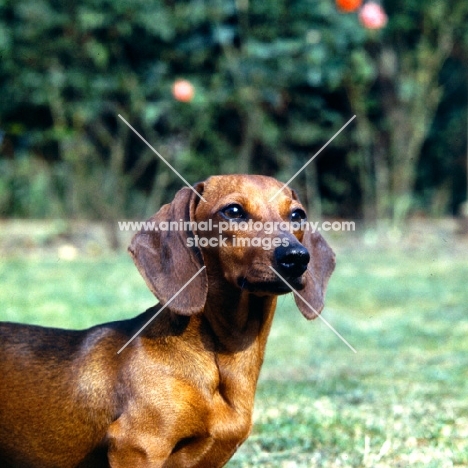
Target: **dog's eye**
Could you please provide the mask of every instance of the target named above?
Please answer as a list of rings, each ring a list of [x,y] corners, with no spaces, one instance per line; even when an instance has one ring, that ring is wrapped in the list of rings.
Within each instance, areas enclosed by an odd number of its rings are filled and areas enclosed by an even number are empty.
[[[242,207],[240,205],[236,204],[232,204],[222,209],[221,212],[226,218],[231,219],[244,219],[246,218],[246,214]]]
[[[290,218],[291,222],[299,222],[303,221],[307,219],[306,213],[301,209],[296,209],[291,213]]]

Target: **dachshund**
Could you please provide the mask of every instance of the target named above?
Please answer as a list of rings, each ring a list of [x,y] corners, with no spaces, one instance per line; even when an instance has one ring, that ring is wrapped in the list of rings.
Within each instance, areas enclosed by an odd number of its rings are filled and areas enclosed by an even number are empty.
[[[319,233],[305,229],[306,213],[295,192],[273,178],[256,175],[221,175],[180,190],[171,203],[163,206],[133,238],[129,250],[137,268],[160,303],[134,318],[107,323],[79,331],[0,322],[0,467],[9,468],[214,468],[224,466],[250,433],[255,391],[278,296],[294,291],[297,306],[307,319],[314,319],[322,310],[327,283],[336,263],[334,253]],[[270,226],[270,231],[258,229],[259,223]],[[187,229],[175,229],[175,224],[186,225]]]

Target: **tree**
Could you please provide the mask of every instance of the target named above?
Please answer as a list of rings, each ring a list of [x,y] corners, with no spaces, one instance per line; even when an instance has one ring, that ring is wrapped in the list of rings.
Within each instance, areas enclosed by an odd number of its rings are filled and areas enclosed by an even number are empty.
[[[145,1],[85,0],[79,3],[60,0],[0,0],[0,84],[3,94],[0,110],[0,127],[5,135],[0,164],[9,175],[0,182],[0,207],[5,214],[75,216],[113,220],[118,216],[148,216],[180,187],[180,181],[116,116],[121,114],[193,183],[215,173],[258,172],[288,180],[354,113],[358,118],[327,150],[294,181],[306,204],[329,215],[363,215],[368,220],[385,217],[404,218],[411,206],[419,155],[443,92],[437,77],[454,44],[461,44],[467,12],[464,1],[423,3],[413,0],[388,4],[389,22],[385,30],[369,32],[358,21],[356,15],[339,12],[333,0],[225,1],[202,2],[195,0],[149,2]],[[181,77],[190,81],[196,90],[190,102],[177,102],[170,93],[174,82]],[[15,177],[22,167],[34,182],[41,176],[40,183],[24,183],[24,177]],[[40,210],[29,201],[56,200],[54,211],[43,202]],[[27,196],[31,186],[38,190]]]
[[[387,30],[381,37],[371,36],[365,49],[355,51],[350,61],[349,75],[345,81],[351,105],[357,114],[358,136],[362,155],[361,172],[364,172],[363,185],[367,207],[366,211],[369,217],[390,218],[399,223],[408,215],[414,199],[413,194],[417,167],[422,147],[428,134],[443,93],[443,86],[439,80],[440,73],[455,44],[463,40],[464,25],[468,16],[468,4],[461,0],[454,2],[436,1],[432,2],[396,2],[389,6],[390,23]],[[371,174],[375,176],[373,185],[369,179]]]

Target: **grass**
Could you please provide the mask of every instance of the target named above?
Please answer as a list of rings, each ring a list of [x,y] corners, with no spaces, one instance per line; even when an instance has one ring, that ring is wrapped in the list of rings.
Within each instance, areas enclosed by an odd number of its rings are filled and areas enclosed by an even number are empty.
[[[356,355],[318,319],[309,323],[303,319],[289,296],[281,298],[269,342],[256,400],[255,425],[251,436],[228,464],[229,468],[258,467],[468,467],[468,287],[468,257],[466,246],[424,244],[402,248],[376,248],[360,242],[353,245],[335,246],[339,263],[330,283],[324,316],[357,350]],[[48,256],[27,259],[5,258],[0,262],[0,319],[67,327],[82,328],[96,323],[135,315],[155,302],[127,256],[100,257],[83,261],[64,261]]]

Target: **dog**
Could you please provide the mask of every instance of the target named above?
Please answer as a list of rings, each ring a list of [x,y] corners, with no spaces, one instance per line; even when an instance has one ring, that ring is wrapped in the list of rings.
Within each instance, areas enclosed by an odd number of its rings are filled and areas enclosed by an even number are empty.
[[[149,221],[154,227],[188,222],[189,229],[145,229],[134,235],[129,250],[136,266],[160,303],[135,318],[102,324],[83,331],[65,330],[10,323],[0,323],[0,466],[7,468],[216,468],[225,465],[250,433],[255,391],[278,296],[295,290],[296,305],[307,319],[313,319],[322,310],[326,286],[335,264],[335,255],[321,235],[304,229],[307,214],[294,191],[270,177],[249,175],[212,176],[204,182],[180,190],[171,203],[163,206]],[[269,222],[270,235],[253,227]],[[284,229],[286,223],[295,225],[295,229]],[[224,228],[221,237],[218,228],[222,222]]]

